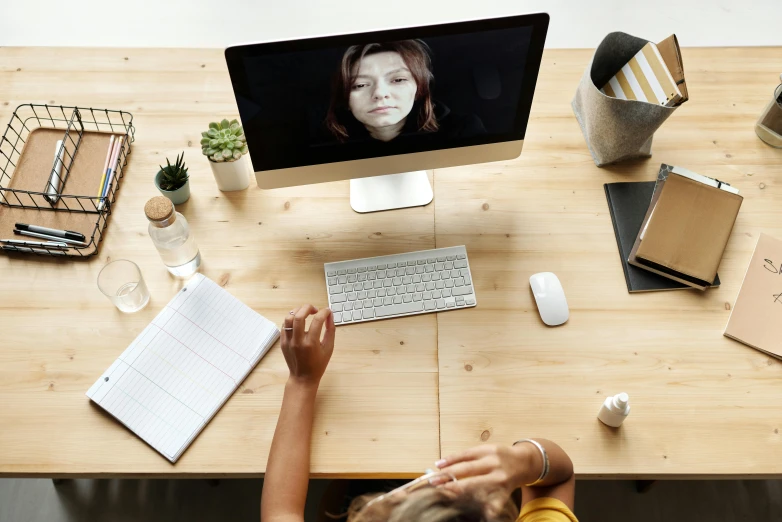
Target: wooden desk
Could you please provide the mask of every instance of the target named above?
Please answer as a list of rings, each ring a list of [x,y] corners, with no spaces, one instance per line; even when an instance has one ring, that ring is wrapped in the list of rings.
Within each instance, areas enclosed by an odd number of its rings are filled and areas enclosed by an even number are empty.
[[[85,399],[84,392],[182,284],[167,275],[147,235],[142,204],[157,192],[151,180],[158,164],[184,150],[190,167],[193,198],[182,207],[204,254],[204,272],[263,315],[279,321],[294,303],[325,303],[321,262],[460,244],[467,244],[480,300],[479,308],[339,328],[337,350],[320,392],[313,446],[314,475],[416,475],[443,455],[483,441],[507,443],[521,436],[538,435],[558,440],[572,455],[581,476],[770,475],[782,473],[780,409],[782,364],[720,336],[759,231],[781,237],[779,176],[782,153],[760,143],[751,130],[775,83],[778,49],[684,50],[692,98],[656,135],[652,159],[600,170],[593,166],[569,103],[592,51],[549,51],[545,55],[524,152],[516,161],[436,171],[435,202],[429,207],[368,215],[355,215],[349,207],[347,182],[265,191],[220,194],[198,146],[201,130],[214,117],[235,115],[235,105],[220,50],[0,49],[0,123],[21,103],[43,102],[125,109],[133,113],[137,131],[131,161],[98,258],[65,264],[46,258],[0,258],[0,476],[254,476],[263,473],[287,371],[278,348],[274,348],[174,467]],[[720,272],[724,287],[701,294],[693,291],[629,296],[625,287],[602,186],[606,181],[652,179],[662,160],[721,178],[739,187],[746,198]],[[96,275],[108,258],[131,258],[139,264],[153,296],[148,308],[133,316],[117,313],[95,287]],[[539,321],[526,279],[542,269],[559,273],[573,313],[567,326],[549,330]],[[595,417],[604,395],[622,390],[630,392],[634,412],[618,434],[600,426]]]

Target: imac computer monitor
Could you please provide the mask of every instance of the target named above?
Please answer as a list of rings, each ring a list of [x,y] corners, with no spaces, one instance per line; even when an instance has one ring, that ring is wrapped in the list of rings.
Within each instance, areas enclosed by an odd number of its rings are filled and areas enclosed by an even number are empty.
[[[427,26],[233,46],[224,51],[258,187],[272,188],[351,179],[351,204],[358,213],[429,204],[433,194],[425,170],[517,158],[521,153],[550,17],[544,13]]]

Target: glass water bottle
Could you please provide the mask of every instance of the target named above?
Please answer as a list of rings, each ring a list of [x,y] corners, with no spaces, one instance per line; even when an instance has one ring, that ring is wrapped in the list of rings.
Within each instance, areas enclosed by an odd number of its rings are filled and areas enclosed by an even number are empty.
[[[169,272],[178,277],[187,277],[193,274],[199,269],[201,262],[200,253],[187,221],[182,214],[176,212],[171,201],[163,196],[158,196],[149,200],[145,206],[145,214],[149,221],[148,231],[151,238]]]
[[[756,134],[765,142],[773,147],[782,148],[782,83],[775,89],[772,99],[761,114],[755,128]],[[782,75],[780,75],[780,81],[782,82]]]

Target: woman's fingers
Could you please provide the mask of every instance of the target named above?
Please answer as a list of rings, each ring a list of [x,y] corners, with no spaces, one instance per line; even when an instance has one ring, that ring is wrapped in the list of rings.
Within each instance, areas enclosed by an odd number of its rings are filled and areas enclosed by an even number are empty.
[[[306,330],[306,320],[308,316],[319,311],[315,307],[309,304],[305,304],[300,307],[293,317],[293,341],[298,345],[302,344],[305,338]]]
[[[285,317],[283,323],[283,330],[281,335],[283,343],[289,342],[292,338],[292,330],[286,330],[286,328],[292,328],[293,326],[294,316],[298,311],[301,307],[296,307],[288,313]]]
[[[468,449],[460,453],[448,456],[436,462],[435,465],[437,468],[442,470],[454,464],[477,459],[487,454],[489,449],[487,445],[480,445]]]
[[[335,326],[333,313],[330,313],[326,321],[326,328],[325,333],[323,337],[322,344],[323,348],[328,351],[329,355],[333,351],[335,339],[336,328]]]
[[[468,477],[474,477],[487,474],[492,471],[494,467],[491,461],[487,459],[478,459],[458,463],[444,468],[440,468],[440,471],[450,474],[460,481]]]
[[[310,328],[307,334],[309,341],[318,345],[321,341],[321,335],[323,327],[331,313],[330,308],[323,308],[316,313],[310,324]]]

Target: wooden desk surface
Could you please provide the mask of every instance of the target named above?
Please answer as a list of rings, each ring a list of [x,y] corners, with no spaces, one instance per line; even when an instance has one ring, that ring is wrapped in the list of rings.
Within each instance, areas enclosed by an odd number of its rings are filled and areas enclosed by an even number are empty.
[[[313,475],[416,475],[440,456],[484,441],[506,443],[523,436],[543,436],[559,441],[572,455],[580,476],[760,476],[782,474],[782,364],[721,335],[759,231],[782,237],[782,193],[776,180],[782,173],[782,152],[761,144],[752,128],[776,81],[779,49],[685,49],[690,99],[656,134],[652,159],[604,169],[594,167],[569,104],[591,51],[546,51],[523,155],[515,161],[435,171],[435,202],[429,207],[358,216],[349,209],[347,182],[265,191],[219,193],[198,145],[202,128],[214,117],[237,115],[221,50],[160,50],[1,48],[0,53],[0,124],[22,103],[38,102],[124,109],[134,114],[137,142],[99,256],[88,261],[62,263],[47,258],[0,258],[0,476],[122,475],[249,476],[263,473],[287,371],[275,346],[174,467],[89,402],[83,393],[182,285],[166,273],[147,235],[142,203],[157,193],[151,179],[159,163],[185,149],[192,177],[192,199],[180,208],[190,222],[205,260],[203,272],[260,313],[279,321],[291,306],[304,302],[325,303],[321,262],[460,244],[467,244],[481,305],[476,309],[363,324],[338,329],[338,346],[320,393],[313,442]],[[662,161],[724,179],[738,187],[746,198],[720,270],[723,286],[716,290],[627,295],[602,186],[603,182],[652,179]],[[153,296],[149,307],[135,316],[117,313],[94,285],[98,272],[108,259],[130,258],[139,264]],[[541,324],[527,283],[530,273],[554,270],[562,280],[572,311],[566,326],[550,330]],[[605,394],[629,391],[633,410],[626,425],[615,433],[594,418]]]

